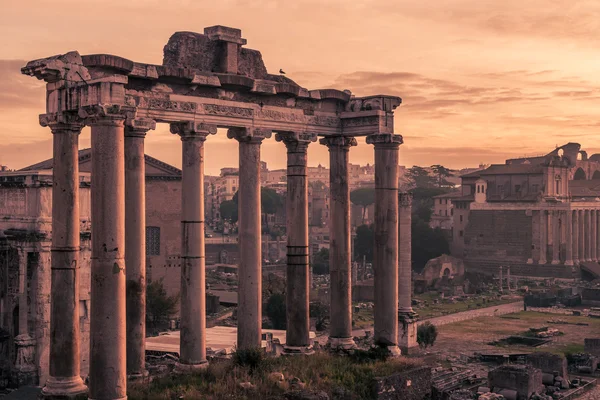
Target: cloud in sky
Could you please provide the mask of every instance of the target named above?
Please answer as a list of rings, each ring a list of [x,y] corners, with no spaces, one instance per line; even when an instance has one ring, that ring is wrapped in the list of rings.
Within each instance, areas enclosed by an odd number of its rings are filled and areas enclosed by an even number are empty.
[[[600,124],[600,57],[594,56],[600,36],[600,3],[590,0],[574,2],[567,0],[505,0],[441,0],[434,2],[329,1],[299,0],[293,2],[233,0],[213,1],[181,1],[135,0],[126,3],[108,0],[82,7],[73,0],[56,0],[51,5],[41,0],[33,0],[25,4],[13,3],[0,15],[0,121],[1,130],[0,163],[19,168],[51,156],[49,129],[38,126],[37,116],[44,111],[44,83],[18,73],[27,60],[78,49],[82,54],[106,52],[143,62],[161,63],[163,46],[172,32],[186,30],[201,32],[205,26],[220,24],[241,28],[249,47],[260,50],[270,72],[283,68],[291,78],[309,89],[328,87],[351,90],[355,95],[388,94],[403,97],[403,105],[396,110],[396,131],[404,135],[405,143],[401,148],[401,163],[408,165],[447,164],[453,168],[499,161],[525,153],[540,154],[568,141],[578,141],[587,149],[600,148],[594,139]],[[180,143],[163,124],[147,136],[147,153],[177,166],[181,165]],[[219,168],[237,164],[236,145],[220,135],[206,141],[207,173],[218,174]],[[284,146],[272,140],[264,143],[261,153],[272,169],[286,166]],[[373,148],[363,143],[351,150],[351,163],[373,162]],[[328,164],[327,149],[315,143],[309,147],[309,164]],[[82,146],[89,144],[89,129],[81,135]],[[31,144],[36,150],[21,151]]]

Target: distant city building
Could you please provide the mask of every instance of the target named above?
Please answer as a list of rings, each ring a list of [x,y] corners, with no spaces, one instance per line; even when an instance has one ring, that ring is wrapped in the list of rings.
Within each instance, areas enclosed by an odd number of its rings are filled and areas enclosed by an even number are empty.
[[[453,209],[453,227],[452,254],[465,260],[468,267],[496,272],[499,265],[510,265],[514,275],[523,275],[567,278],[593,276],[600,276],[600,169],[600,153],[588,157],[578,143],[568,143],[543,156],[507,160],[505,164],[492,165],[483,170],[463,175],[460,195],[452,197]]]

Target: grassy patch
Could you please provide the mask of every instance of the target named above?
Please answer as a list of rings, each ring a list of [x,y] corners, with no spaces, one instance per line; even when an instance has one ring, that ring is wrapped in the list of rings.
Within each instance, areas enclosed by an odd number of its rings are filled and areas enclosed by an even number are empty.
[[[453,303],[444,303],[438,293],[428,292],[422,294],[416,295],[415,298],[421,301],[427,301],[428,305],[417,309],[416,310],[421,318],[429,318],[477,309],[502,305],[519,301],[518,297],[499,299],[495,297],[486,297],[485,301],[481,298],[469,298]],[[433,304],[434,298],[441,302],[437,304]]]
[[[289,389],[288,381],[294,377],[298,378],[305,383],[307,389],[325,391],[330,395],[341,390],[352,394],[354,399],[371,399],[371,385],[374,377],[385,376],[415,368],[423,364],[418,360],[402,358],[385,361],[372,361],[358,362],[347,356],[337,356],[320,352],[310,357],[288,357],[264,358],[251,374],[250,366],[237,364],[232,360],[211,363],[207,369],[196,374],[172,376],[157,379],[149,384],[141,383],[130,383],[128,396],[130,400],[178,399],[182,396],[187,399],[262,399],[277,398]],[[282,372],[286,380],[280,384],[268,378],[271,372]],[[250,391],[240,387],[239,382],[250,382],[257,387]]]

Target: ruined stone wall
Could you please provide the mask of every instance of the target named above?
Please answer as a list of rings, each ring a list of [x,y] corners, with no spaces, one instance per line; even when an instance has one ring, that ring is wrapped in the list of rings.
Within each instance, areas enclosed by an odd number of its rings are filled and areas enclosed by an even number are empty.
[[[516,263],[507,262],[503,264],[509,264],[511,268],[511,276],[521,276],[545,278],[553,278],[570,280],[575,279],[579,279],[581,274],[579,266],[551,265],[528,264],[523,262]],[[467,261],[467,270],[481,272],[491,275],[498,275],[498,270],[499,262],[495,260],[488,262],[477,260],[475,261]]]
[[[465,259],[472,262],[477,260],[496,261],[502,263],[519,262],[526,263],[531,256],[532,236],[532,218],[526,214],[526,210],[471,210],[468,224],[465,230]]]
[[[600,289],[588,288],[583,288],[582,291],[582,302],[584,305],[591,306],[600,306]]]
[[[567,361],[565,357],[561,355],[544,352],[535,352],[528,355],[526,360],[527,364],[532,366],[540,370],[544,373],[552,374],[557,371],[562,378],[568,378],[567,367]]]
[[[373,397],[382,400],[422,400],[430,397],[431,391],[431,367],[425,366],[420,368],[398,373],[384,378],[376,378],[373,387]]]

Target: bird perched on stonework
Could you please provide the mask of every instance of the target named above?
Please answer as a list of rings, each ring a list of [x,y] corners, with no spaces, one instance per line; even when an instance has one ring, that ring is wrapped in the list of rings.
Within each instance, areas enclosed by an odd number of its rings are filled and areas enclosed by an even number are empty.
[[[284,69],[280,69],[279,72],[280,74],[285,75],[286,73],[282,70]]]

